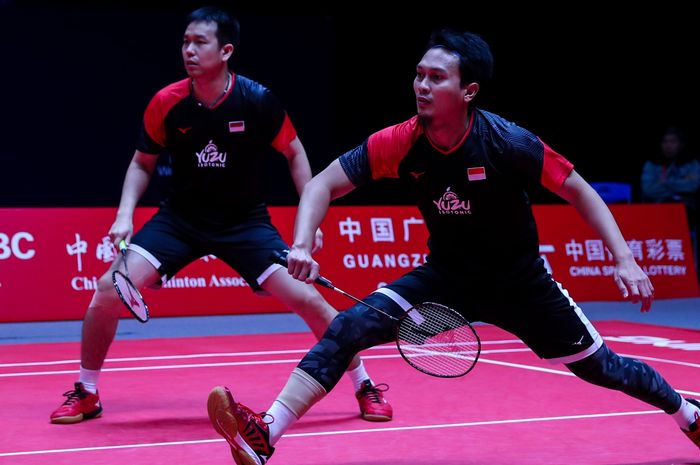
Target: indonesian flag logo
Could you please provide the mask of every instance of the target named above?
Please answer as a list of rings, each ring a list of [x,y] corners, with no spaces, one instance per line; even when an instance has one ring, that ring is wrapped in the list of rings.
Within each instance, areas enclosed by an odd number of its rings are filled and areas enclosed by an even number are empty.
[[[473,181],[486,180],[486,174],[485,169],[482,165],[481,167],[471,167],[467,169],[468,180]]]
[[[245,121],[230,121],[228,124],[230,133],[243,132],[245,131]]]

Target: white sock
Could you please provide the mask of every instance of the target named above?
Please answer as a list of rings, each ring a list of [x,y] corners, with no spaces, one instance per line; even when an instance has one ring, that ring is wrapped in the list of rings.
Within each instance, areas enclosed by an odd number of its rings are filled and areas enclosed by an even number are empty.
[[[100,374],[100,370],[91,370],[84,368],[81,365],[80,369],[79,380],[83,385],[86,390],[91,393],[96,394],[97,392],[97,382]]]
[[[270,421],[269,415],[274,418],[273,422],[269,424],[270,440],[270,444],[273,445],[280,439],[284,432],[296,422],[297,418],[292,411],[283,404],[276,400],[266,413],[265,421]]]
[[[682,398],[682,402],[680,407],[678,411],[671,415],[675,420],[681,429],[688,431],[690,425],[696,421],[700,418],[700,410],[694,405],[690,403],[684,398]]]
[[[361,360],[359,365],[356,369],[346,371],[347,375],[349,376],[352,381],[354,385],[355,391],[358,391],[361,387],[363,381],[368,380],[372,381],[366,370],[362,361]]]

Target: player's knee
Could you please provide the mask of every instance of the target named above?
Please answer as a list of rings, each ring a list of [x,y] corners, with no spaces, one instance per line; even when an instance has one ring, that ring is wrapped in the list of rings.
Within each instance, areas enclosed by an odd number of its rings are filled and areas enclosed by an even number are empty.
[[[106,274],[98,279],[97,286],[90,303],[90,307],[98,310],[119,308],[120,300],[114,286],[111,276],[112,275]]]
[[[312,316],[321,317],[328,322],[329,322],[338,314],[323,297],[319,292],[308,290],[310,291],[300,293],[292,298],[294,299],[290,303],[294,311],[301,316]]]
[[[102,293],[106,292],[110,292],[115,293],[114,283],[110,272],[104,274],[98,279],[96,291]]]
[[[581,360],[566,365],[569,370],[578,377],[590,383],[600,386],[614,389],[618,389],[621,383],[624,383],[625,376],[620,357],[603,344],[596,352]]]

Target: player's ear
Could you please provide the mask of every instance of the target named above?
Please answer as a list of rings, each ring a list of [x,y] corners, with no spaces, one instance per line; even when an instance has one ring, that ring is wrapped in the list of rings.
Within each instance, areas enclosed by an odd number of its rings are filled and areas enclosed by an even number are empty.
[[[228,61],[232,55],[235,48],[232,44],[228,43],[223,46],[221,50],[222,58],[224,61]]]
[[[474,99],[479,89],[479,84],[475,82],[469,84],[464,87],[464,99],[467,103]]]

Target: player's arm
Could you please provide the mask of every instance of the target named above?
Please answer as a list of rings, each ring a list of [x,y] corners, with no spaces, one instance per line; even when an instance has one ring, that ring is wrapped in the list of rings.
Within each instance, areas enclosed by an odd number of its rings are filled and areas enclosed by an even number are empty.
[[[653,287],[648,277],[638,265],[617,224],[611,212],[605,203],[592,187],[573,169],[556,193],[576,208],[579,213],[587,223],[601,237],[612,254],[616,263],[615,281],[621,293],[624,298],[630,297],[633,302],[642,301],[641,311],[645,312],[650,310],[654,292]]]
[[[355,186],[348,177],[337,159],[324,170],[308,182],[304,188],[301,197],[295,221],[293,246],[287,258],[289,273],[297,279],[312,283],[319,275],[319,268],[318,263],[314,261],[311,255],[315,232],[318,228],[326,215],[331,201],[345,195],[353,190]]]
[[[109,234],[112,241],[116,244],[123,239],[130,242],[133,231],[133,215],[138,202],[147,188],[157,163],[158,155],[149,154],[136,150],[127,170],[123,184],[120,202],[115,221],[110,229]]]
[[[312,179],[312,173],[306,152],[299,138],[295,137],[289,144],[286,149],[282,150],[282,154],[286,157],[292,179],[300,197],[305,186]],[[323,234],[320,228],[316,228],[314,235],[314,240],[312,250],[312,254],[323,247]]]
[[[297,192],[301,196],[304,186],[312,179],[312,174],[307,155],[303,146],[298,137],[295,137],[289,144],[286,149],[282,151],[283,155],[286,157],[292,179],[295,185]]]

